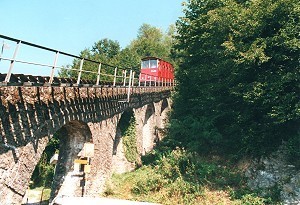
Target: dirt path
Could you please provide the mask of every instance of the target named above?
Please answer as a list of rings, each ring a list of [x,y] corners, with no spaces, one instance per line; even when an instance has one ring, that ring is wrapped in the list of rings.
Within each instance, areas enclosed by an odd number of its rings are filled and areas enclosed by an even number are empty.
[[[98,205],[102,204],[113,205],[159,205],[157,204],[145,202],[140,202],[124,200],[117,199],[101,198],[82,197],[64,197],[62,198],[57,198],[53,204],[62,205],[81,205],[85,204],[92,205]]]
[[[26,191],[26,195],[23,200],[22,204],[27,205],[38,205],[49,204],[46,202],[40,202],[42,194],[42,189],[34,189],[32,190],[28,190]]]

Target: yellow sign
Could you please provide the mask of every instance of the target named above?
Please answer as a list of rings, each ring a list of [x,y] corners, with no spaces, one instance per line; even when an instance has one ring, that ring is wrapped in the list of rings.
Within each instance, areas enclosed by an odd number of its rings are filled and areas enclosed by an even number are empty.
[[[82,159],[75,159],[74,162],[75,163],[87,165],[88,164],[88,160]]]

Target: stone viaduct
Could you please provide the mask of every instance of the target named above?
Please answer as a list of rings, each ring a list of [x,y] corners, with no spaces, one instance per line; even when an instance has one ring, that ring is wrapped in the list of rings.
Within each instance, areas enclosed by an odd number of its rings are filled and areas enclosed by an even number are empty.
[[[0,204],[20,204],[28,187],[33,172],[47,144],[54,134],[59,133],[60,138],[60,150],[52,187],[52,198],[56,196],[99,196],[104,187],[105,180],[114,172],[124,172],[134,168],[136,164],[126,161],[122,144],[122,140],[118,135],[118,124],[124,112],[132,112],[136,123],[137,152],[140,156],[151,150],[155,145],[156,140],[160,138],[157,129],[163,127],[167,112],[170,108],[171,87],[131,87],[130,102],[126,101],[129,88],[115,87],[71,87],[49,86],[0,86],[0,133],[1,137],[0,148]],[[82,172],[74,172],[74,161],[86,142],[91,142],[94,146],[94,155],[90,159],[90,172],[86,174]]]

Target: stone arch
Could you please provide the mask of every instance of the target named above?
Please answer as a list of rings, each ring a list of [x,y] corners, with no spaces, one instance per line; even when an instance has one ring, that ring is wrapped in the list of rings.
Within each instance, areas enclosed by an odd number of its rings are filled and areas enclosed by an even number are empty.
[[[164,129],[166,124],[167,123],[169,118],[168,119],[168,114],[170,110],[170,103],[168,99],[163,99],[161,106],[160,115],[160,123],[159,127],[160,129]]]
[[[74,173],[74,161],[79,153],[83,148],[85,142],[92,142],[92,136],[89,128],[87,124],[83,122],[79,121],[71,121],[58,130],[60,138],[59,154],[52,186],[51,199],[58,195],[73,196],[81,196],[83,193],[83,186],[77,186],[81,183],[79,182],[84,180],[84,173]]]
[[[98,196],[103,186],[100,182],[104,181],[106,175],[109,175],[111,167],[113,147],[113,141],[115,136],[116,126],[116,122],[120,119],[118,114],[129,108],[133,108],[138,123],[137,124],[139,135],[138,140],[138,154],[142,153],[143,145],[142,130],[146,131],[144,121],[147,127],[149,122],[153,124],[147,128],[152,133],[155,126],[154,119],[153,121],[155,108],[149,109],[148,103],[158,102],[161,99],[170,96],[170,90],[158,92],[149,92],[142,89],[137,89],[135,93],[131,95],[131,99],[129,103],[120,102],[115,99],[123,99],[126,94],[123,90],[115,90],[111,88],[97,87],[69,87],[43,86],[39,87],[33,86],[26,87],[10,86],[0,87],[0,134],[2,141],[0,148],[0,204],[12,204],[21,202],[28,186],[32,173],[52,135],[62,128],[69,129],[72,124],[77,123],[81,125],[87,124],[92,134],[93,142],[95,145],[95,156],[91,162],[92,171],[89,175],[94,179],[89,182],[87,193],[93,196]],[[145,118],[146,108],[152,114]]]
[[[169,103],[167,99],[166,98],[162,100],[160,112],[162,116],[162,113],[166,112],[167,108],[169,107]]]
[[[155,107],[153,103],[149,104],[148,103],[146,110],[143,122],[142,135],[142,155],[146,155],[145,154],[153,149],[155,140],[156,140],[155,130],[156,124],[155,111]]]
[[[167,108],[169,108],[169,104],[167,99],[163,99],[162,102],[161,106],[160,115],[162,118],[165,118],[167,113],[169,109]]]
[[[161,141],[165,134],[164,135],[165,131],[164,130],[168,120],[168,114],[170,110],[170,103],[168,98],[164,98],[163,100],[156,104],[155,105],[157,109],[156,115],[157,117],[157,121],[155,129],[155,134],[157,139],[156,141],[158,144],[160,140]]]
[[[123,112],[118,122],[118,124],[116,128],[116,134],[114,140],[113,147],[112,168],[112,172],[118,173],[122,173],[133,170],[135,167],[135,162],[133,161],[129,161],[126,156],[126,149],[124,146],[124,142],[123,137],[124,131],[126,131],[132,123],[135,123],[135,118],[134,113],[132,109],[130,109]],[[134,132],[136,129],[136,125],[134,124]]]

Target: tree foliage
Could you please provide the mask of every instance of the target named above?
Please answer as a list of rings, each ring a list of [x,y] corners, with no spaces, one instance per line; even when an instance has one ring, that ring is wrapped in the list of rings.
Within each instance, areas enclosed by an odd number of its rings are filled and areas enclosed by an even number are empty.
[[[117,65],[118,61],[118,57],[121,50],[119,43],[116,41],[114,41],[106,38],[94,43],[91,49],[87,48],[80,52],[80,58],[95,61],[93,62],[86,60],[83,61],[83,65],[82,69],[86,71],[91,71],[95,73],[82,72],[82,79],[87,79],[96,80],[96,74],[98,70],[98,63],[94,62],[99,62],[103,63],[103,67],[102,72],[106,74],[113,74],[114,70],[114,66],[107,66],[110,65]],[[81,62],[81,59],[74,59],[72,65],[65,67],[73,70],[64,69],[59,73],[60,77],[70,77],[77,78],[79,72],[75,70],[79,70]]]
[[[168,32],[169,33],[165,34],[158,28],[152,26],[148,24],[143,24],[140,28],[138,32],[137,39],[133,40],[130,45],[131,49],[136,51],[137,54],[141,57],[153,56],[165,59],[169,59],[172,45],[171,38],[172,33]]]
[[[51,138],[44,151],[42,154],[41,158],[35,168],[33,173],[31,177],[31,179],[33,182],[32,187],[36,187],[41,186],[50,188],[51,186],[54,175],[55,165],[51,164],[50,165],[50,160],[53,155],[59,151],[59,135],[56,134]]]
[[[132,69],[139,72],[140,63],[141,59],[147,56],[152,56],[157,57],[174,62],[171,57],[171,49],[174,41],[175,26],[170,26],[169,30],[165,33],[160,30],[161,29],[155,27],[148,24],[143,24],[138,31],[137,38],[132,41],[128,46],[122,49],[118,41],[114,41],[106,38],[95,42],[91,49],[87,48],[80,52],[80,58],[88,59],[106,64],[102,70],[105,74],[114,74],[114,68],[116,67],[124,69]],[[71,65],[65,67],[68,69],[62,69],[60,73],[59,72],[60,77],[70,77],[77,78],[79,72],[71,69],[79,69],[80,67],[81,59],[75,59]],[[86,61],[84,61],[83,66],[83,70],[97,72],[98,68],[97,63]],[[83,73],[82,77],[86,79],[91,79],[95,80],[97,78],[95,73]]]
[[[261,0],[251,1],[245,0],[241,1],[235,0],[191,0],[186,3],[185,14],[177,23],[178,35],[176,48],[183,61],[177,72],[178,92],[175,102],[174,122],[171,128],[171,134],[185,145],[195,147],[199,150],[203,150],[203,145],[211,151],[214,144],[234,152],[261,154],[275,147],[284,140],[299,136],[300,105],[299,101],[300,85],[299,52],[300,42],[299,35],[300,27],[299,23],[300,9],[299,0]],[[185,133],[184,129],[189,129],[189,133]]]

